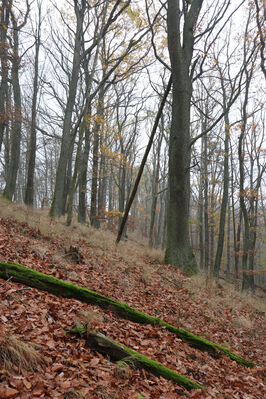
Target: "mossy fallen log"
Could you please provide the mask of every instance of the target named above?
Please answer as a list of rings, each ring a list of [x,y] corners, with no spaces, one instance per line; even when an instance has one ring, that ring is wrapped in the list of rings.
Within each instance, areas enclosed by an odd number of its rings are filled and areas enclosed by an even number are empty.
[[[88,332],[84,326],[77,326],[68,332],[82,336],[86,338],[86,345],[90,347],[91,349],[109,356],[112,360],[121,361],[120,364],[128,365],[133,368],[143,368],[155,375],[175,382],[189,390],[194,389],[201,389],[206,388],[188,378],[166,367],[160,363],[149,358],[107,337],[103,334],[99,332]]]
[[[82,302],[92,304],[102,308],[106,308],[116,313],[122,318],[135,322],[145,324],[160,325],[176,335],[183,341],[194,347],[207,352],[215,356],[225,355],[240,364],[247,367],[252,367],[256,364],[244,358],[217,344],[193,334],[187,330],[178,328],[171,325],[158,318],[136,310],[124,303],[122,303],[97,293],[73,284],[45,274],[18,264],[0,261],[0,278],[7,279],[11,277],[13,281],[16,281],[27,285],[59,296],[76,299]]]

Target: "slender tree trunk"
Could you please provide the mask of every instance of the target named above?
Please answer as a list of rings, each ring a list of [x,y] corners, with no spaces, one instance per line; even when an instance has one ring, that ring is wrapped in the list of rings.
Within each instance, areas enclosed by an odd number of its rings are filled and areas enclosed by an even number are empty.
[[[154,180],[153,184],[152,195],[151,216],[149,234],[149,244],[150,248],[153,248],[154,244],[154,228],[156,212],[157,203],[158,195],[159,177],[160,165],[160,156],[162,140],[162,135],[161,133],[158,139],[158,146],[156,151],[157,155],[157,159],[156,163]],[[163,115],[162,117],[162,124],[161,128],[163,131],[163,124],[164,126],[163,119]]]
[[[197,208],[198,217],[197,215],[198,225],[198,246],[200,257],[200,263],[199,265],[201,270],[203,269],[204,265],[204,252],[203,231],[203,193],[204,179],[203,162],[203,157],[201,156],[200,174],[199,191],[198,210]],[[201,154],[203,154],[204,144],[204,136],[201,141]]]
[[[160,244],[162,240],[162,236],[163,218],[163,199],[161,195],[160,198],[161,196],[159,203],[159,213],[158,217],[157,230],[155,242],[155,247],[158,248],[160,247]]]
[[[247,123],[247,112],[248,94],[251,80],[249,75],[246,69],[246,81],[245,96],[243,105],[242,110],[242,122],[238,146],[239,173],[239,181],[240,179],[239,189],[240,193],[239,194],[240,208],[243,216],[244,228],[243,245],[242,268],[243,274],[242,287],[242,291],[245,291],[251,288],[250,276],[248,273],[248,260],[249,252],[251,249],[250,231],[249,220],[248,214],[245,202],[244,179],[245,179],[244,164],[244,153],[243,151],[245,134]]]
[[[106,158],[104,154],[105,153],[101,153],[100,166],[99,180],[98,201],[98,212],[100,217],[104,217],[106,208],[106,204],[107,184],[107,175],[106,177],[107,171]]]
[[[228,207],[227,224],[227,263],[226,272],[226,276],[229,280],[230,274],[230,266],[231,262],[230,249],[231,224],[231,211],[230,204],[228,201]]]
[[[229,178],[229,165],[228,161],[229,151],[229,139],[230,135],[229,126],[229,118],[227,112],[224,117],[225,127],[224,151],[224,158],[223,189],[223,194],[220,215],[219,228],[219,232],[217,246],[214,266],[214,270],[213,272],[215,277],[219,277],[219,272],[221,265],[224,243],[225,222],[226,218],[226,211],[228,203]],[[224,97],[224,108],[226,108],[225,99]],[[225,98],[225,93],[223,90],[223,92]]]
[[[214,250],[215,234],[215,230],[214,226],[215,226],[214,214],[215,210],[215,200],[214,187],[215,189],[214,183],[211,192],[211,198],[210,211],[211,215],[210,222],[210,261],[212,265],[214,262]]]
[[[0,53],[1,71],[0,94],[0,152],[1,152],[3,137],[8,121],[6,105],[7,105],[8,87],[8,47],[7,36],[9,24],[10,12],[11,2],[8,0],[2,0],[2,3],[0,7]]]
[[[68,95],[63,124],[62,140],[59,160],[57,168],[56,177],[55,189],[52,204],[50,211],[50,216],[62,216],[65,212],[65,204],[66,194],[65,190],[66,184],[67,167],[72,156],[73,144],[72,146],[74,140],[72,128],[72,115],[76,97],[77,87],[80,69],[81,50],[83,23],[86,3],[82,2],[82,7],[75,3],[76,26],[74,50],[72,68]]]
[[[40,38],[40,17],[41,19],[40,11],[39,7],[39,23],[35,47],[35,56],[34,73],[33,92],[31,121],[30,132],[30,140],[28,154],[28,164],[27,179],[25,195],[24,200],[25,204],[33,207],[34,197],[34,176],[35,170],[36,148],[36,122],[37,106],[38,84],[39,60]]]
[[[206,134],[203,138],[203,176],[204,194],[204,198],[203,202],[204,208],[204,268],[206,272],[208,272],[209,266],[209,245],[210,247],[209,240],[209,198],[208,165],[208,137]]]
[[[20,58],[19,53],[19,31],[15,17],[12,17],[13,27],[13,46],[12,69],[11,73],[12,81],[13,92],[14,102],[14,122],[12,135],[11,140],[11,151],[10,160],[7,177],[6,186],[4,191],[4,195],[8,200],[12,201],[15,191],[20,159],[21,128],[22,123],[21,102],[21,91],[19,77]]]
[[[101,134],[102,126],[102,121],[104,109],[104,101],[105,89],[104,84],[100,89],[99,93],[97,109],[97,113],[96,117],[97,119],[95,123],[93,135],[93,158],[92,173],[91,196],[91,202],[90,217],[91,225],[96,228],[100,227],[99,221],[97,218],[98,214],[97,209],[98,187],[99,171],[99,135]]]
[[[80,162],[82,143],[83,136],[83,132],[84,130],[82,125],[79,132],[79,138],[77,150],[75,163],[74,170],[70,186],[69,195],[68,207],[67,212],[67,223],[66,221],[67,226],[70,226],[72,221],[73,211],[73,205],[74,197],[76,189],[76,184],[78,173]]]
[[[235,255],[235,271],[236,279],[240,278],[239,277],[239,266],[240,252],[241,236],[242,218],[242,212],[240,208],[239,214],[239,218],[237,228],[236,236]]]

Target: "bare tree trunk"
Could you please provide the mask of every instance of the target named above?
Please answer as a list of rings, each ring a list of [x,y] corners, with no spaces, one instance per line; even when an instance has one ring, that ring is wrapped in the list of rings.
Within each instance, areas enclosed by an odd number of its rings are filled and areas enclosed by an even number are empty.
[[[9,24],[10,12],[11,2],[8,0],[3,0],[0,9],[0,52],[1,72],[0,95],[0,153],[1,151],[3,137],[8,121],[6,106],[8,93],[8,50],[7,35]]]
[[[248,99],[247,95],[250,83],[250,79],[247,79],[246,86],[246,94],[243,106],[243,120],[241,128],[241,132],[239,138],[238,150],[239,162],[240,184],[240,196],[239,194],[240,206],[241,212],[243,216],[244,226],[243,247],[242,266],[243,273],[242,290],[244,291],[250,289],[250,277],[247,272],[248,264],[248,255],[251,248],[250,235],[249,221],[248,214],[245,202],[244,183],[244,162],[243,145],[243,141],[245,136],[245,132],[247,120],[246,111],[247,103]]]
[[[12,201],[15,191],[20,159],[21,128],[22,123],[21,102],[21,91],[19,77],[20,58],[19,53],[19,32],[22,26],[23,25],[18,26],[17,23],[16,18],[11,14],[12,21],[13,25],[13,46],[12,69],[11,74],[13,91],[14,103],[14,123],[12,135],[11,140],[11,152],[6,184],[4,192],[4,196],[9,200]]]
[[[204,268],[206,272],[208,272],[209,266],[209,200],[208,167],[208,137],[206,134],[203,138],[203,175],[204,197],[203,201],[204,211]]]
[[[98,200],[98,212],[100,217],[104,217],[106,208],[106,204],[107,184],[107,175],[106,177],[107,171],[106,158],[104,154],[101,153],[100,166],[99,181]]]
[[[198,214],[197,218],[198,222],[198,245],[199,249],[200,259],[199,265],[201,270],[203,269],[204,265],[204,252],[203,231],[203,196],[204,178],[203,163],[204,165],[203,156],[201,156],[200,167],[200,174],[199,191],[199,195],[197,212]],[[204,144],[204,136],[201,141],[201,154],[203,154]]]
[[[78,145],[77,150],[75,163],[74,170],[70,186],[69,195],[68,207],[67,212],[67,223],[66,221],[67,226],[70,226],[72,221],[73,211],[73,205],[74,197],[76,189],[76,184],[78,173],[80,162],[82,143],[84,129],[82,128],[85,126],[81,126],[80,128]]]
[[[213,273],[215,277],[218,277],[221,264],[222,257],[224,244],[224,236],[226,215],[226,211],[228,203],[229,176],[229,165],[228,161],[229,147],[229,137],[230,133],[229,128],[229,118],[227,112],[224,117],[225,127],[224,151],[224,162],[223,167],[224,165],[223,176],[223,192],[221,208],[220,215],[219,228],[219,232],[216,253]],[[226,107],[226,101],[224,87],[223,90],[224,110]]]
[[[75,37],[75,41],[73,59],[71,77],[70,79],[68,95],[63,124],[62,140],[59,160],[56,175],[55,189],[52,204],[50,211],[50,216],[62,216],[65,212],[65,200],[66,194],[65,190],[67,169],[70,160],[72,156],[73,144],[72,117],[76,97],[77,85],[79,76],[80,68],[81,53],[82,35],[84,15],[85,15],[86,2],[82,0],[81,8],[76,1],[75,4],[76,26]]]
[[[35,170],[36,148],[36,122],[37,106],[38,84],[39,62],[40,37],[41,17],[41,7],[39,4],[39,21],[37,30],[37,34],[35,46],[35,55],[34,72],[33,93],[31,113],[30,138],[29,148],[28,153],[28,164],[27,179],[25,195],[24,200],[25,204],[33,207],[34,197],[34,176]]]
[[[149,236],[149,244],[150,248],[153,248],[154,244],[154,228],[156,211],[158,195],[159,178],[160,164],[160,156],[162,140],[163,137],[161,132],[161,133],[158,138],[158,145],[156,151],[157,155],[157,159],[156,163],[154,180],[153,184],[152,193],[151,217],[150,223]],[[163,115],[161,120],[162,122],[161,130],[162,132],[164,130]]]
[[[99,136],[101,133],[103,113],[104,111],[104,101],[105,89],[104,85],[100,88],[97,107],[97,112],[95,125],[93,131],[93,158],[92,173],[91,196],[91,202],[90,217],[91,225],[96,228],[99,228],[100,226],[99,220],[97,218],[98,214],[97,209],[98,187],[99,171]]]
[[[87,175],[89,154],[91,145],[91,122],[90,117],[88,121],[87,116],[91,117],[92,108],[91,102],[88,103],[84,118],[85,139],[83,153],[81,154],[81,158],[79,176],[79,194],[78,217],[78,222],[82,224],[86,224],[87,209],[87,205],[86,201],[87,195]],[[91,73],[89,70],[89,59],[87,55],[84,61],[84,68],[86,85],[87,97],[91,91],[93,78],[98,60],[99,52],[99,46],[98,44],[94,58]]]
[[[169,154],[169,203],[168,214],[167,245],[165,255],[165,261],[183,269],[187,273],[192,274],[197,272],[197,263],[191,247],[189,235],[189,213],[190,191],[190,105],[192,93],[192,78],[190,74],[190,69],[193,52],[194,41],[193,28],[197,20],[202,4],[202,0],[194,0],[191,4],[189,12],[184,16],[183,37],[181,41],[181,15],[179,7],[179,2],[175,0],[168,0],[167,22],[168,36],[168,47],[172,69],[173,83],[172,121],[170,133]]]
[[[231,255],[230,246],[231,227],[231,212],[230,203],[228,200],[228,207],[227,224],[227,262],[226,273],[226,277],[229,278],[230,274]]]

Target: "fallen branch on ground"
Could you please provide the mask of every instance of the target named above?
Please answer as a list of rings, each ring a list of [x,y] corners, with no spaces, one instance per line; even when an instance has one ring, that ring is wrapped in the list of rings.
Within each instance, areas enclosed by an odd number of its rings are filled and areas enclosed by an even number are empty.
[[[136,310],[128,305],[76,285],[39,272],[33,269],[28,268],[21,265],[8,262],[4,262],[0,261],[0,278],[7,279],[12,276],[12,280],[22,283],[27,285],[59,296],[76,299],[82,302],[96,305],[102,308],[106,308],[114,312],[122,318],[135,322],[144,324],[159,325],[178,336],[181,340],[187,343],[191,346],[207,352],[214,356],[225,355],[240,364],[247,367],[252,367],[256,364],[244,358],[217,344],[193,334],[186,330],[175,327],[158,318]]]
[[[200,385],[164,366],[160,363],[153,360],[107,337],[103,334],[99,332],[88,332],[86,328],[80,325],[67,332],[76,334],[86,338],[86,345],[90,347],[93,350],[110,356],[112,360],[121,361],[126,365],[126,364],[133,368],[144,368],[157,376],[161,376],[166,379],[174,381],[189,390],[194,389],[203,389],[204,387]]]

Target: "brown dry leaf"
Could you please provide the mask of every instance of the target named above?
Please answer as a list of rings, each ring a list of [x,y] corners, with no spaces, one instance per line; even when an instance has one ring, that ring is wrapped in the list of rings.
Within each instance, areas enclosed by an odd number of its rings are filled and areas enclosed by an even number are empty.
[[[56,372],[57,371],[61,370],[65,367],[63,365],[59,363],[55,363],[51,368],[51,370]]]
[[[32,395],[38,397],[39,397],[46,392],[45,391],[44,385],[42,381],[38,381],[38,382],[35,386],[32,392]]]
[[[62,388],[66,389],[71,387],[71,381],[70,380],[66,380],[60,383],[60,384]]]
[[[3,399],[11,399],[16,397],[18,393],[20,392],[15,389],[9,387],[3,384],[0,384],[0,398]]]
[[[24,378],[23,383],[28,390],[30,390],[32,388],[32,384],[26,379],[25,380]]]
[[[9,380],[9,384],[14,388],[19,389],[22,387],[23,383],[23,381],[24,377],[18,376],[11,376]]]

